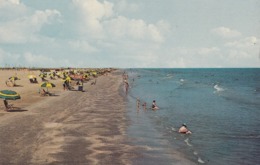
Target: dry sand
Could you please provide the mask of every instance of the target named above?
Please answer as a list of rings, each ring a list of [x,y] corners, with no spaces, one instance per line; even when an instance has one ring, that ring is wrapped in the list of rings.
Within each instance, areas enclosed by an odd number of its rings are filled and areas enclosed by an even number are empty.
[[[102,76],[97,79],[96,85],[90,85],[90,82],[84,84],[84,88],[85,92],[77,91],[64,91],[62,88],[62,82],[60,79],[51,81],[57,86],[49,90],[57,96],[48,96],[42,97],[38,92],[39,88],[39,84],[30,84],[27,75],[32,73],[28,71],[22,71],[10,70],[8,71],[0,71],[0,90],[9,89],[17,91],[22,97],[20,100],[10,101],[16,107],[20,107],[9,112],[4,112],[4,106],[1,100],[0,105],[0,164],[97,164],[132,164],[131,159],[136,156],[135,147],[131,145],[127,137],[126,132],[127,120],[125,116],[126,103],[123,97],[118,90],[122,90],[122,81],[120,72],[116,71],[106,76]],[[7,87],[4,82],[11,76],[16,74],[21,80],[16,81],[17,87]],[[38,76],[39,72],[34,71],[34,74]]]

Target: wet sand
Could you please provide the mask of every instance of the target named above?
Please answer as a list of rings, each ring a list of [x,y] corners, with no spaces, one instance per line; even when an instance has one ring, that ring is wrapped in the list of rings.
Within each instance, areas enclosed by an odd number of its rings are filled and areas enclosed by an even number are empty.
[[[107,76],[102,76],[97,79],[96,85],[90,85],[90,81],[84,85],[85,92],[77,91],[63,91],[60,79],[54,81],[58,86],[50,90],[56,94],[56,96],[41,97],[38,93],[39,84],[30,84],[27,77],[29,71],[1,71],[1,88],[15,90],[21,94],[22,99],[11,102],[20,109],[8,112],[3,111],[3,103],[1,103],[0,120],[0,164],[132,164],[131,159],[136,157],[135,147],[131,145],[126,133],[126,129],[128,121],[126,117],[126,102],[124,97],[120,92],[122,89],[122,81],[121,74],[117,71]],[[17,81],[18,87],[6,87],[3,81],[14,72],[22,79]]]

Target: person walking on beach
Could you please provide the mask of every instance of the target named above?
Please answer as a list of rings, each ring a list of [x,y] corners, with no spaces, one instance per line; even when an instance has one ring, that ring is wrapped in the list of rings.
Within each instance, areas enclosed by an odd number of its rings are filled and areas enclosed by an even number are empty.
[[[128,92],[129,86],[129,82],[128,84],[127,80],[124,80],[125,88],[126,95]]]
[[[128,76],[124,71],[123,75],[122,75],[125,88],[126,95],[128,93],[129,85],[128,80]]]
[[[123,78],[123,80],[128,80],[128,75],[124,72],[122,76]]]

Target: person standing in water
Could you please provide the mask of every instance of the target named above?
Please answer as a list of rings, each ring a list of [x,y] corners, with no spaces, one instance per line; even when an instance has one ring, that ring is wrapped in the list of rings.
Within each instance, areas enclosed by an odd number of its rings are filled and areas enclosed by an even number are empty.
[[[156,101],[154,99],[152,105],[152,110],[156,110],[160,108],[156,105]]]
[[[136,101],[137,106],[138,110],[140,107],[140,99],[138,97]]]
[[[125,88],[126,95],[128,93],[129,85],[128,81],[126,80],[124,80]]]
[[[144,110],[146,110],[146,103],[145,101],[142,105]]]

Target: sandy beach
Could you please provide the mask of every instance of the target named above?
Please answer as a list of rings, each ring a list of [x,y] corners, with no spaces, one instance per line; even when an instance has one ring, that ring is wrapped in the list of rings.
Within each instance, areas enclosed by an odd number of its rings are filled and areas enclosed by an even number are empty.
[[[50,165],[61,164],[122,164],[126,165],[131,164],[192,164],[194,164],[183,157],[185,156],[174,149],[170,149],[165,141],[161,139],[161,135],[154,132],[154,128],[151,128],[144,123],[137,121],[140,119],[144,121],[146,118],[136,118],[136,110],[127,112],[129,104],[129,98],[125,91],[122,76],[122,70],[116,70],[110,73],[93,78],[84,83],[84,91],[78,91],[74,81],[74,90],[64,90],[62,79],[48,80],[57,86],[48,90],[55,95],[51,96],[41,96],[39,92],[41,81],[39,77],[39,71],[15,70],[0,70],[1,79],[0,86],[0,90],[13,90],[17,92],[21,95],[21,99],[15,100],[8,100],[9,104],[13,104],[14,109],[5,112],[4,102],[0,102],[0,164],[52,164]],[[14,75],[18,76],[21,80],[16,80],[16,87],[7,87],[5,82],[9,77]],[[28,74],[33,74],[37,76],[39,83],[35,84],[29,83]],[[156,139],[161,144],[161,148],[155,144],[149,144]],[[91,82],[96,82],[95,86]]]
[[[131,164],[131,158],[135,157],[134,148],[129,143],[125,133],[127,121],[125,114],[125,104],[124,97],[121,96],[119,90],[122,90],[122,81],[121,74],[117,71],[105,76],[98,77],[96,85],[90,85],[90,82],[84,83],[84,92],[78,91],[63,91],[62,80],[52,80],[51,82],[55,83],[56,87],[49,90],[55,94],[55,96],[46,96],[42,97],[38,92],[39,88],[39,84],[30,84],[28,78],[29,71],[20,71],[10,70],[8,71],[1,71],[1,82],[0,88],[14,90],[21,95],[21,100],[10,101],[14,106],[19,108],[6,112],[3,103],[1,103],[0,120],[0,164]],[[16,80],[17,87],[7,87],[4,82],[15,73],[21,80]],[[33,74],[38,75],[38,71]]]

